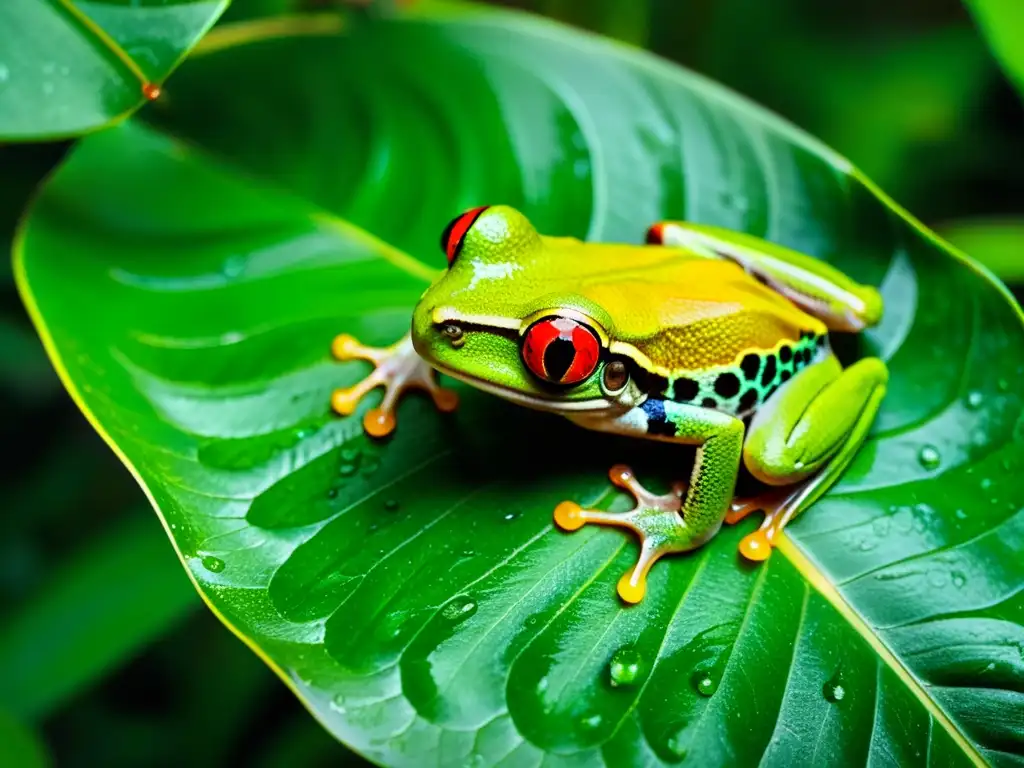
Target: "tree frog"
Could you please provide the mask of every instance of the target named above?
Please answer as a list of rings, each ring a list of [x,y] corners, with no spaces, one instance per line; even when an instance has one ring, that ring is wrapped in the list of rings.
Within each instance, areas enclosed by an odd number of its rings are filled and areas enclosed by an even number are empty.
[[[367,348],[345,334],[334,340],[333,351],[338,360],[368,359],[377,369],[356,386],[333,393],[334,410],[349,415],[367,392],[383,384],[384,401],[364,416],[365,431],[380,438],[395,429],[394,411],[400,394],[411,387],[428,391],[442,411],[454,410],[457,397],[435,381],[435,370],[523,406],[559,414],[588,429],[696,446],[696,459],[688,479],[663,496],[643,488],[630,468],[619,464],[610,470],[611,481],[632,494],[636,506],[627,513],[611,513],[564,501],[553,510],[556,525],[569,532],[589,523],[630,528],[641,542],[637,563],[618,582],[619,597],[630,604],[642,600],[650,567],[663,555],[691,550],[705,544],[721,527],[759,509],[766,511],[761,528],[743,539],[739,551],[750,560],[765,560],[787,522],[821,495],[837,479],[865,439],[885,393],[889,372],[878,358],[863,358],[844,370],[830,348],[828,331],[856,332],[879,322],[884,307],[878,291],[811,257],[746,234],[686,222],[664,221],[649,227],[644,244],[591,243],[568,237],[541,236],[522,213],[505,205],[477,207],[452,219],[440,239],[449,267],[423,294],[413,312],[411,333],[388,349]],[[733,500],[740,463],[770,489],[761,498]]]

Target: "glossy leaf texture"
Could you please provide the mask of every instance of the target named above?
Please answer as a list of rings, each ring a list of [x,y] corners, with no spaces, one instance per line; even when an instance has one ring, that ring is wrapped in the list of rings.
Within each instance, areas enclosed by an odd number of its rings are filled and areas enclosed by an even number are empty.
[[[122,119],[159,93],[161,83],[225,10],[229,0],[141,0],[129,3],[124,0],[5,0],[0,5],[0,140],[32,140],[70,137]]]
[[[1024,6],[1012,0],[965,0],[965,5],[971,12],[979,29],[986,39],[994,55],[1009,79],[1021,94],[1024,94],[1024,55],[1019,44],[1021,36],[1024,32]]]
[[[331,733],[384,765],[906,765],[1021,765],[1024,691],[1022,443],[1020,377],[1024,367],[1024,331],[1019,310],[1001,286],[897,210],[841,158],[777,118],[709,82],[631,48],[515,13],[425,8],[416,15],[318,35],[316,22],[227,30],[178,72],[149,128],[133,124],[86,139],[49,183],[23,226],[16,257],[20,288],[72,395],[146,487],[189,572],[215,611],[275,668]],[[627,459],[643,479],[667,484],[689,470],[686,450],[599,435],[464,388],[459,412],[442,417],[416,396],[403,402],[397,435],[384,444],[363,437],[359,414],[343,420],[328,413],[329,393],[366,375],[365,365],[332,363],[329,342],[341,330],[374,344],[390,343],[408,328],[409,311],[442,261],[437,235],[454,212],[493,201],[519,206],[547,233],[639,243],[649,222],[664,218],[691,219],[751,232],[819,256],[883,290],[888,309],[883,323],[860,340],[843,339],[844,356],[881,354],[892,370],[889,392],[871,438],[837,488],[791,526],[791,536],[767,563],[751,567],[735,551],[752,520],[724,531],[704,549],[657,565],[644,603],[627,609],[615,597],[615,582],[635,557],[635,541],[612,530],[559,533],[551,524],[552,507],[566,497],[618,509],[629,502],[608,489],[609,465]]]

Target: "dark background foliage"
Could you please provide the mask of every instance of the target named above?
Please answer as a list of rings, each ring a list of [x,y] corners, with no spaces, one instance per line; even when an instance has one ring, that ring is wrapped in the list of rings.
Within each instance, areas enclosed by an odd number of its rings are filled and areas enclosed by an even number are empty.
[[[254,765],[339,763],[340,748],[305,712],[268,669],[203,608],[131,477],[88,425],[58,383],[16,294],[8,261],[0,267],[0,424],[8,458],[0,465],[0,725],[0,743],[32,742],[59,765],[219,765],[227,762]],[[1024,154],[1018,151],[1024,131],[1022,106],[959,0],[657,0],[507,0],[501,4],[528,9],[647,48],[725,84],[785,116],[842,153],[931,228],[967,245],[970,223],[1014,220],[1024,212]],[[66,144],[0,146],[0,239],[6,243],[34,185],[62,157]],[[331,3],[282,0],[238,0],[219,23]],[[991,262],[1021,297],[1019,259],[992,258]],[[109,574],[131,575],[121,592],[111,592]],[[970,253],[988,261],[984,246],[973,240]],[[1009,239],[1001,251],[1013,254],[1020,245]]]

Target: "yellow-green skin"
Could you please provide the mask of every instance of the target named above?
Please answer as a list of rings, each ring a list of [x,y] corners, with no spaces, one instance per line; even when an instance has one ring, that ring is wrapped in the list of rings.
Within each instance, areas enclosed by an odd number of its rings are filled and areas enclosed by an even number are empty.
[[[670,221],[651,227],[657,245],[591,244],[574,239],[541,236],[521,213],[504,206],[489,207],[466,232],[451,268],[424,293],[413,314],[412,339],[416,352],[434,368],[519,404],[563,414],[586,428],[699,446],[680,515],[641,504],[628,521],[591,512],[565,527],[592,522],[627,525],[640,533],[645,545],[633,579],[642,587],[645,572],[659,555],[698,547],[718,531],[729,509],[741,460],[755,477],[772,486],[788,485],[815,476],[813,487],[798,500],[802,508],[823,492],[846,466],[865,437],[885,391],[887,372],[883,362],[871,357],[843,370],[829,348],[827,331],[858,331],[877,322],[883,310],[880,295],[821,262],[748,235]],[[554,386],[533,375],[522,362],[521,335],[536,319],[552,315],[571,317],[596,330],[603,347],[601,362],[589,378],[573,386]],[[604,384],[604,367],[616,359],[625,363],[630,375],[626,386],[611,392]],[[453,342],[452,327],[461,332]]]

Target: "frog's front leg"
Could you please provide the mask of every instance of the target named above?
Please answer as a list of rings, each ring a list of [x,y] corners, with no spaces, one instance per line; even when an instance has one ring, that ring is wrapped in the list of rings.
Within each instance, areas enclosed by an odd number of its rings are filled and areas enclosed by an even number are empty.
[[[340,361],[367,360],[376,367],[369,375],[351,387],[338,389],[333,392],[331,402],[333,410],[342,415],[351,415],[363,397],[378,386],[384,386],[384,395],[378,407],[367,411],[363,420],[363,428],[371,437],[385,437],[394,431],[396,424],[395,409],[400,396],[408,390],[419,389],[430,394],[437,408],[446,413],[457,408],[458,398],[454,391],[441,387],[436,380],[436,373],[415,351],[409,333],[390,347],[382,348],[364,346],[350,335],[340,334],[332,342],[332,355]]]
[[[555,509],[555,521],[563,530],[574,531],[588,523],[628,527],[640,537],[641,551],[635,566],[618,582],[618,593],[625,602],[638,603],[646,591],[646,576],[652,565],[663,555],[691,550],[702,545],[718,532],[730,505],[741,458],[744,428],[740,420],[725,413],[670,401],[650,400],[616,418],[573,417],[574,421],[588,428],[698,446],[689,486],[678,485],[668,494],[658,497],[642,487],[627,466],[612,467],[610,475],[613,483],[630,491],[636,500],[634,509],[622,515],[581,508],[576,502],[563,502]]]
[[[755,416],[750,425],[743,453],[745,465],[755,477],[774,488],[759,499],[736,503],[725,520],[732,525],[759,508],[765,510],[765,519],[760,529],[744,538],[740,545],[741,554],[752,560],[766,560],[781,530],[793,517],[824,494],[846,468],[864,441],[885,394],[888,374],[885,364],[877,358],[866,358],[843,370],[835,357],[831,356],[803,370],[782,388]]]

